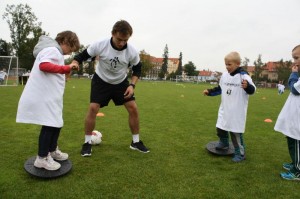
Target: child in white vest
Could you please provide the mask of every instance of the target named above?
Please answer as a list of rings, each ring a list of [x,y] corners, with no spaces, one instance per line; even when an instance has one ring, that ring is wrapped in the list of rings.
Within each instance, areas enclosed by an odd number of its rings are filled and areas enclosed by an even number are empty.
[[[61,166],[60,164],[52,159],[62,161],[68,159],[68,154],[60,151],[57,146],[57,142],[59,137],[60,131],[63,125],[62,111],[63,109],[63,97],[65,86],[66,78],[65,74],[69,74],[72,68],[77,68],[77,65],[72,64],[68,65],[64,65],[64,56],[79,50],[80,44],[77,35],[70,31],[65,31],[58,34],[55,40],[47,36],[41,36],[37,44],[34,49],[33,54],[36,59],[35,60],[30,76],[19,101],[16,121],[20,123],[26,123],[42,125],[39,138],[38,155],[33,165],[38,168],[43,168],[47,170],[58,170]]]
[[[219,142],[215,149],[220,150],[227,150],[229,147],[229,131],[230,133],[230,137],[235,149],[234,157],[231,161],[238,162],[245,160],[245,147],[243,138],[243,134],[245,130],[246,119],[248,104],[249,95],[254,94],[256,88],[251,78],[246,71],[243,70],[240,66],[241,59],[239,53],[235,52],[232,52],[225,56],[225,62],[227,71],[222,74],[219,84],[219,86],[212,89],[207,89],[203,91],[204,95],[212,96],[221,95],[221,104],[219,108],[217,124],[216,125],[217,130],[217,134],[219,138]]]
[[[294,60],[294,64],[292,68],[292,72],[289,78],[288,83],[291,91],[279,115],[274,128],[275,130],[280,132],[287,137],[287,143],[290,157],[292,162],[283,164],[283,168],[288,171],[280,174],[283,179],[290,180],[300,180],[300,116],[299,118],[300,112],[300,84],[299,75],[298,71],[300,66],[300,44],[292,50],[292,56]]]

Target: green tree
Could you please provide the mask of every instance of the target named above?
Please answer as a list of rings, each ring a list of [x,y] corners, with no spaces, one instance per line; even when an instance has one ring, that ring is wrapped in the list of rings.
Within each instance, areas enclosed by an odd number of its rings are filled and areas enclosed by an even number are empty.
[[[281,59],[278,64],[277,71],[278,77],[278,81],[282,81],[286,85],[289,78],[291,71],[292,61],[285,61],[284,63],[283,59]]]
[[[184,70],[188,77],[189,76],[197,76],[198,74],[196,70],[196,68],[193,62],[191,61],[188,62],[188,63],[184,65]]]
[[[45,33],[41,28],[41,22],[37,22],[37,18],[33,12],[30,6],[26,4],[20,4],[18,5],[7,5],[5,12],[2,17],[7,22],[9,26],[12,43],[12,47],[15,55],[19,57],[19,62],[20,66],[29,69],[32,67],[34,60],[32,53],[33,49],[37,42],[39,37]]]
[[[140,58],[142,65],[142,70],[141,75],[142,77],[146,77],[149,73],[153,67],[153,65],[151,61],[151,57],[150,54],[148,54],[145,50],[141,50],[143,51],[140,51]]]
[[[241,66],[245,71],[247,71],[248,65],[248,63],[251,61],[246,57],[245,56],[243,61],[242,59]]]
[[[261,54],[259,54],[257,60],[255,60],[253,64],[254,64],[255,68],[254,73],[254,80],[255,82],[259,81],[261,72],[262,72],[263,68],[264,65],[266,65],[262,62],[261,57],[262,57]]]
[[[161,69],[161,71],[159,75],[160,78],[164,78],[167,74],[168,62],[169,57],[169,53],[167,43],[164,49],[163,59],[163,63]]]
[[[20,50],[20,54],[18,55],[20,64],[22,67],[28,69],[26,70],[30,70],[32,67],[35,60],[33,53],[34,46],[38,43],[39,37],[43,34],[45,34],[40,27],[35,27],[32,33],[34,35],[30,38],[27,38],[26,42],[22,43],[21,44],[19,50]]]
[[[179,59],[178,67],[175,73],[175,77],[177,75],[182,75],[182,69],[183,71],[182,64],[182,52],[180,52],[179,57],[178,61]]]
[[[176,75],[175,72],[171,72],[167,77],[168,80],[172,79],[176,79]]]
[[[0,39],[0,56],[11,56],[12,54],[12,47],[10,43],[8,43],[4,40]]]

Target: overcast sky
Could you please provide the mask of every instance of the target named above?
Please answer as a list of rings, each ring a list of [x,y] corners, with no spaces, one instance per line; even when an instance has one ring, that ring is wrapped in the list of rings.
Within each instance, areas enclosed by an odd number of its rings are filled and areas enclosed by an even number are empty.
[[[300,0],[84,0],[5,0],[0,0],[0,38],[10,42],[10,31],[7,23],[2,17],[7,4],[28,4],[42,25],[42,29],[48,33],[54,38],[59,31],[70,30],[76,32],[80,39],[81,44],[87,46],[95,41],[110,37],[113,24],[120,19],[126,20],[133,26],[133,34],[129,42],[139,50],[144,50],[151,55],[157,57],[162,57],[166,43],[169,49],[169,57],[178,58],[181,51],[183,55],[183,64],[192,61],[198,69],[207,69],[221,71],[225,71],[224,56],[233,50],[239,52],[242,58],[246,57],[250,59],[251,66],[261,53],[263,62],[283,60],[291,60],[291,49],[296,45],[300,44]]]

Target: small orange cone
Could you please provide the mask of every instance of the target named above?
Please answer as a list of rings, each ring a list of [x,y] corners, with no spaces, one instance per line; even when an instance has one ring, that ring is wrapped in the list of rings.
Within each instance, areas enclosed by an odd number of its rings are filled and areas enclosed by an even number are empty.
[[[100,112],[98,113],[97,114],[98,117],[103,117],[104,115],[104,113]]]
[[[271,123],[273,121],[270,119],[265,119],[264,122]]]

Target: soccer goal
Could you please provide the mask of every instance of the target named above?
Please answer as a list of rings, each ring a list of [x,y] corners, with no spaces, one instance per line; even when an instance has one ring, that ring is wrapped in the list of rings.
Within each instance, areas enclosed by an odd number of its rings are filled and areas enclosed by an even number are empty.
[[[19,76],[21,76],[24,71],[20,71],[18,64],[18,57],[12,56],[0,56],[0,86],[17,86],[19,83]]]

